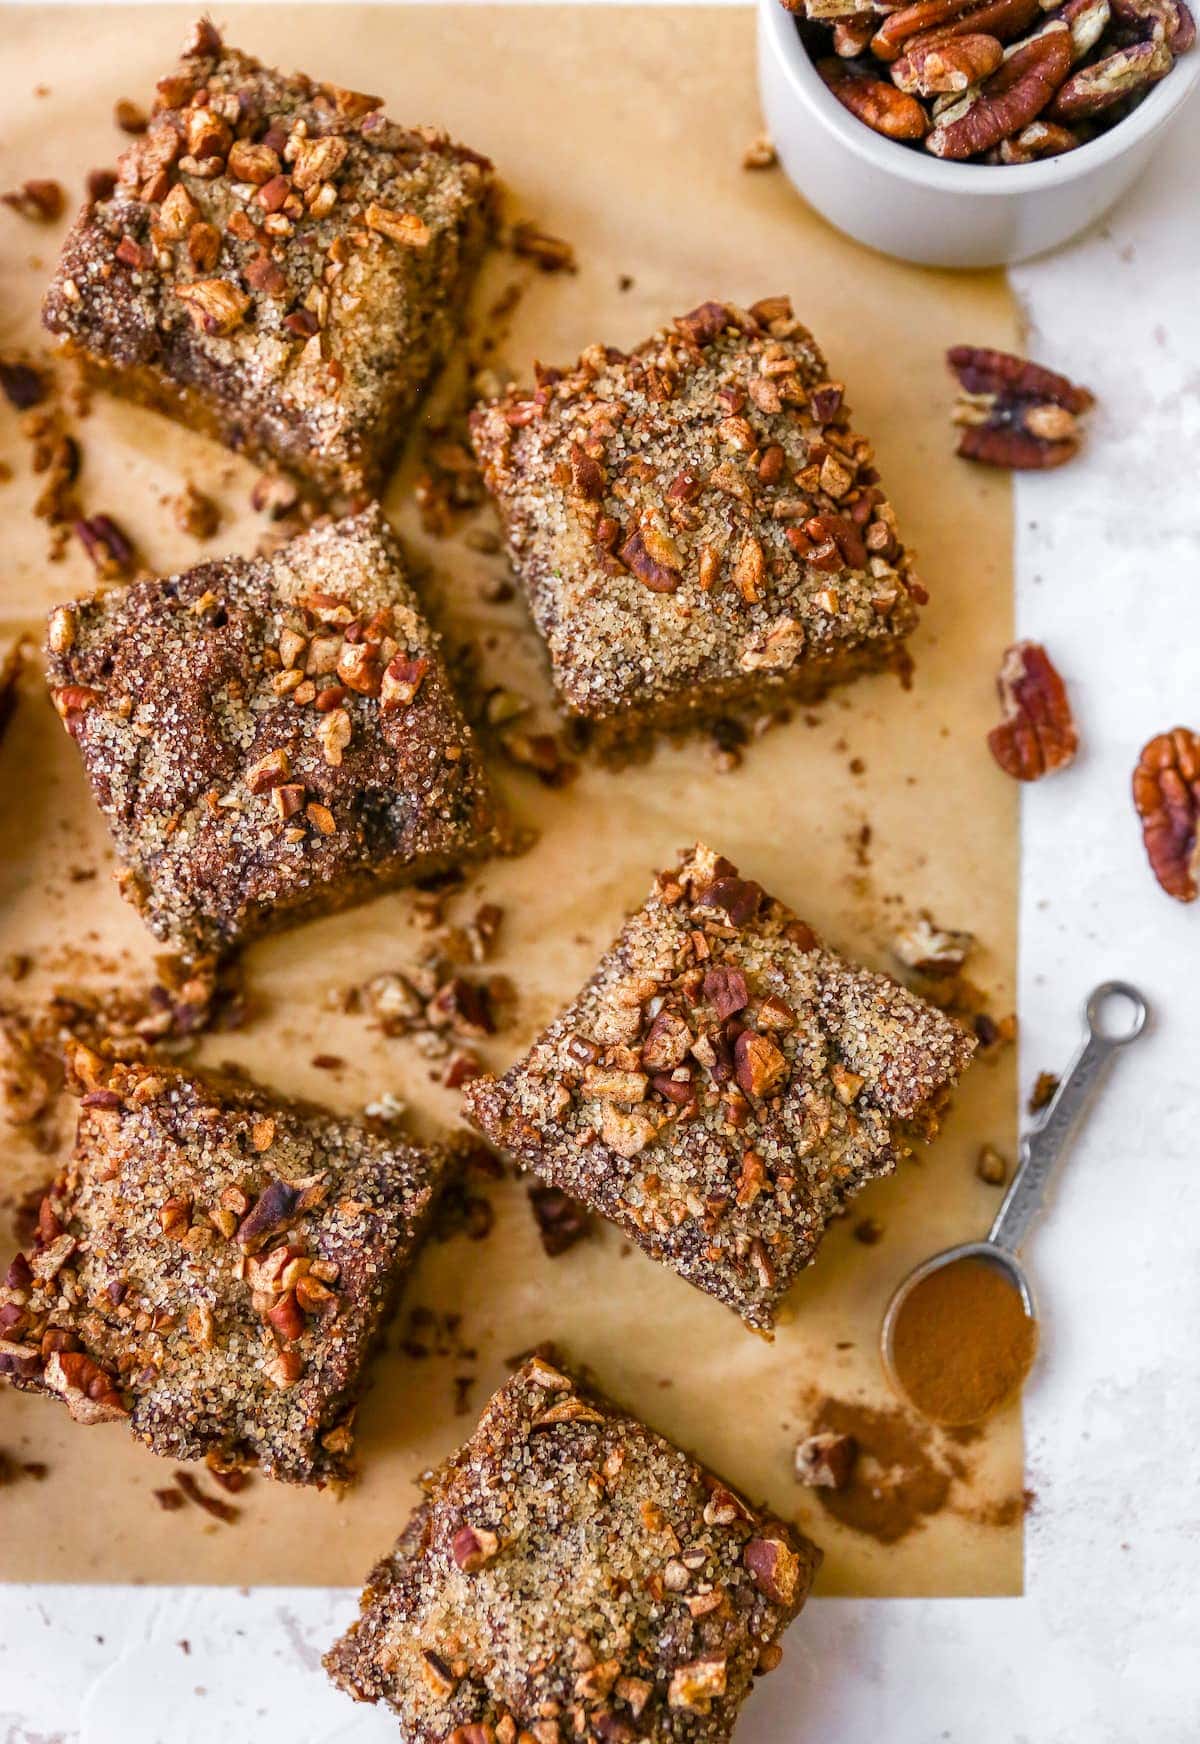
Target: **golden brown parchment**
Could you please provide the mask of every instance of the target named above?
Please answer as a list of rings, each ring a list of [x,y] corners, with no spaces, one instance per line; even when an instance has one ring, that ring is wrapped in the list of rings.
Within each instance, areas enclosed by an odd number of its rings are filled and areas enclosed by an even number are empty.
[[[1016,943],[1016,800],[982,747],[994,710],[992,676],[1012,623],[1010,500],[1005,482],[953,460],[943,347],[958,340],[1012,347],[1017,317],[1002,278],[919,272],[860,251],[811,215],[778,171],[745,172],[740,158],[758,129],[750,11],[719,8],[222,8],[228,39],[263,57],[385,96],[397,119],[436,122],[496,159],[514,212],[574,242],[579,273],[547,276],[505,255],[491,265],[480,308],[514,282],[524,289],[496,362],[527,377],[533,358],[565,362],[594,339],[627,346],[698,301],[788,292],[848,388],[857,426],[876,441],[881,471],[933,597],[915,646],[916,686],[906,695],[892,678],[863,682],[752,745],[740,770],[720,775],[699,741],[616,775],[591,766],[558,793],[501,768],[498,778],[518,817],[541,832],[533,852],[480,873],[460,911],[486,896],[506,909],[498,967],[519,987],[517,1021],[483,1051],[502,1067],[583,979],[660,862],[700,835],[852,953],[882,966],[895,924],[921,907],[982,940],[973,969],[997,1013],[1012,1009]],[[429,1248],[407,1301],[461,1316],[457,1358],[406,1358],[394,1333],[360,1414],[361,1485],[343,1500],[254,1481],[231,1527],[192,1509],[162,1515],[150,1495],[171,1472],[116,1429],[79,1429],[55,1403],[0,1391],[0,1448],[50,1471],[0,1492],[0,1572],[9,1579],[355,1584],[396,1533],[414,1496],[413,1475],[460,1440],[512,1353],[554,1337],[609,1390],[751,1492],[809,1527],[828,1552],[820,1589],[828,1593],[1006,1593],[1020,1590],[1022,1529],[978,1523],[989,1507],[1021,1492],[1020,1417],[1009,1411],[974,1446],[958,1505],[888,1549],[835,1525],[792,1479],[789,1461],[816,1392],[886,1403],[875,1343],[882,1309],[895,1282],[930,1250],[983,1231],[996,1203],[972,1167],[981,1140],[1013,1150],[1015,1090],[1012,1055],[971,1071],[939,1144],[860,1199],[791,1296],[792,1317],[771,1346],[608,1230],[553,1262],[542,1255],[522,1184],[495,1189],[495,1233]],[[156,947],[110,883],[111,857],[74,752],[32,674],[0,757],[0,953],[32,952],[34,973],[0,999],[35,1003],[54,984],[145,976]],[[404,1097],[422,1131],[453,1123],[456,1105],[414,1047],[327,1008],[330,992],[414,959],[421,942],[407,894],[255,946],[246,971],[262,1013],[246,1031],[208,1039],[202,1058],[235,1060],[280,1089],[354,1110],[386,1089]],[[77,199],[87,169],[112,163],[123,141],[110,120],[116,98],[146,101],[186,30],[188,8],[7,8],[7,87],[0,184],[57,175]],[[116,515],[158,572],[254,543],[263,525],[247,508],[252,469],[151,414],[99,399],[82,426],[85,506]],[[488,605],[480,594],[503,560],[418,533],[408,465],[387,506],[431,568],[421,583],[437,620],[483,644],[486,671],[545,702],[538,647],[518,605]],[[80,549],[51,565],[17,416],[0,404],[0,454],[15,474],[1,489],[0,631],[39,631],[46,607],[93,585]],[[0,209],[0,348],[38,344],[37,305],[65,225],[38,227]],[[169,505],[186,476],[220,500],[225,524],[206,548],[176,529]],[[17,1142],[5,1142],[0,1189],[9,1199],[47,1168]],[[884,1230],[873,1247],[853,1239],[852,1223],[868,1213]],[[470,1377],[468,1415],[454,1415],[454,1377]],[[309,1063],[320,1052],[348,1062],[333,1074]]]

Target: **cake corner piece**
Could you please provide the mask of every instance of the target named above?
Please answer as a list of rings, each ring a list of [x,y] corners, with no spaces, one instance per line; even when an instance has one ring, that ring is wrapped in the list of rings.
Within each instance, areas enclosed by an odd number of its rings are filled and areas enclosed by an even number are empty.
[[[157,936],[186,954],[227,951],[262,931],[333,910],[487,852],[493,844],[493,805],[476,744],[453,695],[438,641],[407,582],[402,552],[379,507],[374,505],[350,518],[317,525],[268,557],[213,559],[172,577],[135,582],[53,610],[47,632],[47,678],[56,707],[76,745],[122,861],[121,886]]]
[[[316,1107],[292,1103],[245,1081],[188,1073],[155,1062],[119,1063],[72,1043],[67,1060],[81,1103],[75,1150],[40,1208],[34,1240],[10,1264],[0,1290],[0,1372],[20,1389],[57,1396],[83,1425],[122,1420],[155,1454],[257,1467],[276,1479],[310,1485],[344,1482],[352,1473],[353,1416],[369,1359],[424,1235],[447,1165],[443,1152],[382,1136]]]
[[[948,1093],[974,1052],[975,1041],[951,1019],[892,980],[836,956],[798,916],[713,851],[699,845],[657,878],[646,904],[632,916],[583,989],[506,1073],[475,1078],[463,1092],[466,1116],[486,1138],[527,1170],[610,1220],[653,1257],[734,1310],[750,1328],[770,1336],[779,1303],[797,1275],[814,1258],[830,1220],[863,1185],[891,1171],[914,1140],[934,1137]]]
[[[924,599],[866,441],[849,424],[844,391],[786,297],[773,297],[744,310],[714,300],[677,319],[629,354],[596,344],[567,370],[540,370],[534,390],[514,389],[472,414],[472,439],[506,533],[510,557],[548,651],[554,685],[565,710],[588,721],[603,743],[711,721],[738,707],[784,699],[811,700],[860,673],[910,665],[905,646]]]
[[[100,384],[186,423],[259,461],[290,467],[321,495],[354,499],[379,489],[418,399],[458,327],[464,298],[492,227],[495,186],[489,160],[430,128],[403,128],[385,118],[381,99],[271,68],[226,45],[206,19],[195,28],[176,69],[158,81],[150,126],[123,152],[113,195],[84,205],[69,235],[44,303],[43,320]]]
[[[571,1375],[552,1353],[530,1356],[489,1401],[471,1438],[428,1479],[426,1494],[392,1552],[370,1576],[359,1617],[323,1661],[334,1683],[358,1700],[389,1704],[410,1744],[515,1744],[520,1737],[559,1744],[578,1734],[629,1744],[642,1737],[726,1744],[755,1676],[779,1664],[779,1638],[805,1602],[822,1554],[795,1530],[755,1509],[688,1455]]]

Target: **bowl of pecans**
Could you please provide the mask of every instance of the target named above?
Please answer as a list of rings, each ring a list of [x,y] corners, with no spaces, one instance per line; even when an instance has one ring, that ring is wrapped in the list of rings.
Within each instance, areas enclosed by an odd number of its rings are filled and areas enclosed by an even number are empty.
[[[1023,260],[1060,244],[1098,218],[1132,184],[1200,81],[1195,21],[1183,0],[964,0],[759,0],[759,77],[765,120],[782,166],[803,197],[839,229],[880,251],[930,267],[980,268]]]

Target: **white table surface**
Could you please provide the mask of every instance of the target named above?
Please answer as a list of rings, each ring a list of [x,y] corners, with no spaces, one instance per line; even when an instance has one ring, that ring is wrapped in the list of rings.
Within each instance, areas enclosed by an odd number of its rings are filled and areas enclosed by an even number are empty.
[[[1154,1006],[1153,1033],[1120,1063],[1061,1180],[1054,1216],[1034,1235],[1028,1252],[1047,1324],[1042,1357],[1027,1395],[1028,1481],[1038,1500],[1028,1523],[1027,1592],[1021,1600],[813,1601],[789,1636],[784,1664],[755,1694],[738,1729],[739,1744],[1195,1744],[1200,1737],[1200,1146],[1200,912],[1166,900],[1150,880],[1128,794],[1135,754],[1150,734],[1180,723],[1200,728],[1200,250],[1195,164],[1200,161],[1200,104],[1194,104],[1134,194],[1083,240],[1012,275],[1029,322],[1029,351],[1098,391],[1086,453],[1061,473],[1017,479],[1019,632],[1046,641],[1070,685],[1084,748],[1075,767],[1024,795],[1020,1001],[1022,1082],[1065,1063],[1078,1040],[1080,999],[1095,980],[1118,975],[1140,983]],[[245,1744],[253,1737],[303,1744],[386,1744],[398,1734],[385,1714],[352,1705],[325,1682],[318,1656],[356,1612],[351,1591],[8,1587],[0,1588],[0,1744]]]

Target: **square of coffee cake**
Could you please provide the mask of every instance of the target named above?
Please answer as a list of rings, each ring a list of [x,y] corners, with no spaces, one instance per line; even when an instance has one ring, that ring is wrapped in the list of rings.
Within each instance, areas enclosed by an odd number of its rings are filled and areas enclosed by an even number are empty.
[[[34,1241],[9,1267],[0,1294],[0,1371],[21,1389],[57,1395],[82,1424],[121,1420],[155,1452],[176,1459],[214,1458],[224,1465],[254,1464],[274,1478],[315,1485],[348,1476],[354,1412],[371,1349],[397,1298],[427,1223],[447,1164],[442,1153],[395,1140],[311,1106],[293,1104],[243,1082],[187,1074],[156,1064],[115,1064],[76,1043],[67,1058],[82,1101],[74,1155],[41,1207]]]
[[[466,1086],[464,1106],[475,1127],[519,1164],[611,1220],[652,1256],[734,1309],[751,1328],[770,1333],[779,1302],[800,1270],[812,1260],[830,1219],[867,1181],[890,1172],[912,1139],[933,1137],[948,1092],[974,1051],[975,1041],[952,1020],[893,981],[842,959],[824,946],[807,924],[722,858],[700,846],[659,878],[645,906],[634,914],[584,989],[503,1077],[481,1076]]]
[[[317,526],[267,557],[217,559],[170,578],[142,581],[55,609],[48,631],[48,677],[57,710],[74,738],[123,863],[122,886],[157,936],[186,953],[227,950],[255,933],[361,900],[382,888],[437,871],[491,845],[491,808],[476,747],[450,688],[437,641],[406,581],[401,550],[377,506],[353,518]]]
[[[472,414],[473,441],[505,529],[511,559],[549,653],[553,680],[564,709],[592,724],[602,742],[713,719],[742,704],[820,696],[829,685],[874,669],[907,665],[904,645],[924,600],[865,440],[850,427],[842,384],[833,381],[818,346],[781,296],[745,310],[710,301],[628,354],[594,345],[568,370],[542,370],[533,390],[514,390]]]
[[[487,238],[495,189],[488,161],[431,129],[403,127],[385,118],[381,99],[268,68],[225,44],[210,22],[198,24],[179,66],[158,82],[151,126],[124,151],[114,194],[84,206],[69,236],[43,310],[46,326],[64,339],[98,381],[264,461],[282,462],[325,493],[377,492],[406,429],[414,404],[461,322],[464,295]]]
[[[640,1738],[691,1744],[725,1744],[754,1677],[779,1663],[778,1638],[804,1604],[821,1553],[793,1529],[762,1515],[690,1457],[541,1356],[534,1356],[494,1395],[469,1441],[426,1480],[426,1495],[392,1552],[369,1577],[360,1619],[325,1658],[333,1681],[360,1700],[384,1701],[397,1713],[407,1744],[514,1744],[521,1738],[552,1744],[583,1737],[624,1744]]]

